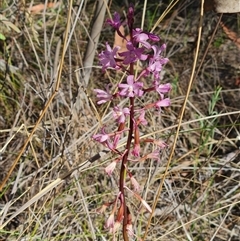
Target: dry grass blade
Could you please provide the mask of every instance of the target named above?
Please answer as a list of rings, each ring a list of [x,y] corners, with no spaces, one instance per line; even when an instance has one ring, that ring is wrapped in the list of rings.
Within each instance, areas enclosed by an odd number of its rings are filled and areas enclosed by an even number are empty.
[[[186,94],[181,110],[177,126],[176,134],[175,135],[171,150],[166,167],[163,178],[162,178],[153,204],[153,208],[151,209],[155,210],[160,195],[162,191],[163,184],[165,180],[168,173],[168,170],[173,157],[176,145],[180,130],[182,121],[186,106],[190,93],[194,78],[194,74],[196,69],[196,65],[198,58],[200,42],[201,38],[202,28],[203,14],[204,0],[202,0],[201,5],[201,11],[199,29],[198,37],[197,48],[193,64],[191,76],[189,82],[188,88]],[[144,237],[145,240],[147,236],[148,229],[150,225],[153,214],[152,212],[149,218]]]
[[[240,201],[236,201],[236,202],[226,205],[220,208],[214,210],[201,216],[199,216],[199,217],[192,220],[188,222],[184,223],[184,227],[185,226],[195,222],[196,221],[205,217],[211,214],[216,213],[222,210],[227,208],[231,208],[231,207],[240,203]],[[169,232],[167,232],[158,239],[156,239],[156,241],[160,240],[171,233],[174,232],[179,229],[183,227],[183,226],[180,226],[174,229]]]
[[[6,222],[5,222],[1,225],[0,226],[0,230],[4,228],[8,223],[21,213],[28,208],[34,203],[35,203],[46,194],[50,192],[53,189],[63,182],[63,179],[59,178],[57,179],[42,190],[38,193],[26,203],[13,214],[8,218]]]
[[[171,2],[168,6],[168,8],[164,11],[155,24],[151,30],[152,33],[155,29],[161,22],[170,11],[178,2],[179,0],[176,1],[174,2],[175,1],[171,1]]]
[[[56,84],[54,93],[51,96],[47,102],[34,126],[33,129],[25,142],[20,152],[15,160],[12,165],[6,176],[2,182],[0,186],[0,191],[2,190],[13,171],[18,162],[32,138],[41,121],[53,100],[58,92],[61,79],[61,75],[64,61],[65,54],[67,43],[69,30],[70,28],[71,10],[72,4],[72,0],[69,3],[71,7],[69,7],[68,19],[66,29],[65,36],[64,40],[63,51],[60,63],[59,64],[59,68],[58,70]]]

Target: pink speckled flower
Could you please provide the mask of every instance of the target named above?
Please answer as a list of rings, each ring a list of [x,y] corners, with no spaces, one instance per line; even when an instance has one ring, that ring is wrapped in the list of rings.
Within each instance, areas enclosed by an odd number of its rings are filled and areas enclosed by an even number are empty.
[[[136,96],[140,97],[142,96],[144,92],[142,91],[143,83],[141,82],[136,82],[134,81],[134,77],[133,75],[129,75],[127,78],[127,84],[119,84],[118,86],[121,90],[119,91],[119,95],[121,96],[132,97]]]
[[[113,110],[113,114],[114,120],[115,118],[118,122],[119,123],[124,123],[127,115],[130,115],[130,111],[129,108],[125,107],[126,108],[120,108],[122,107],[115,106]]]
[[[116,166],[116,163],[118,162],[114,161],[110,163],[105,169],[105,171],[109,176],[113,174],[112,173],[114,170]]]
[[[113,50],[107,42],[106,45],[106,50],[101,52],[99,55],[99,59],[102,66],[103,71],[107,69],[108,68],[113,67],[111,68],[119,69],[119,67],[117,65],[115,60],[117,52],[120,48],[121,47],[116,46]]]
[[[146,60],[148,57],[148,55],[143,54],[144,50],[144,48],[136,48],[133,44],[132,42],[128,41],[127,45],[126,46],[128,50],[129,51],[127,51],[120,53],[119,52],[119,56],[124,57],[123,64],[128,65],[128,64],[136,62],[138,60]]]

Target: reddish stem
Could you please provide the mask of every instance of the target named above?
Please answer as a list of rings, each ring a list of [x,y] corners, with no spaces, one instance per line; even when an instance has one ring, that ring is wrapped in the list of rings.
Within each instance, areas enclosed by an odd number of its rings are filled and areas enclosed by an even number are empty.
[[[127,150],[123,157],[121,166],[120,175],[120,181],[119,186],[121,194],[122,192],[123,198],[124,211],[123,226],[123,235],[124,241],[129,241],[127,230],[128,217],[127,212],[127,208],[125,196],[124,191],[125,180],[126,172],[126,167],[128,159],[129,151],[131,147],[131,142],[133,137],[134,127],[134,97],[130,97],[130,107],[131,105],[130,112],[130,121],[126,149]],[[132,74],[134,70],[133,65],[134,64],[130,64],[130,71]]]

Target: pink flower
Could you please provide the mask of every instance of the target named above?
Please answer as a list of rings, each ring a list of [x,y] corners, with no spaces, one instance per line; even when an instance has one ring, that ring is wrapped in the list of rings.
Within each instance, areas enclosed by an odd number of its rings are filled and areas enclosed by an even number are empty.
[[[140,155],[140,145],[141,144],[138,143],[134,144],[134,147],[132,151],[132,155],[136,157],[139,157]]]
[[[154,52],[153,58],[152,56],[149,61],[149,65],[147,69],[151,72],[158,76],[159,72],[162,70],[162,66],[168,62],[168,59],[161,56],[162,51],[166,49],[166,45],[164,44],[159,48],[158,46],[154,45],[153,44],[152,48]]]
[[[115,149],[116,148],[121,137],[121,133],[117,133],[114,137],[113,142],[113,149]]]
[[[147,139],[145,139],[142,141],[152,143],[156,145],[161,149],[165,149],[164,148],[168,147],[168,144],[163,141],[159,139],[160,140],[145,138]]]
[[[165,84],[155,85],[155,89],[160,95],[164,93],[168,93],[171,89],[172,88],[170,83]]]
[[[93,135],[93,139],[98,142],[103,143],[105,143],[109,138],[109,134],[105,134],[107,133],[105,131],[103,127],[101,131],[103,133],[99,134]]]
[[[142,96],[144,92],[142,91],[143,83],[141,82],[134,82],[134,77],[133,75],[129,75],[127,78],[127,84],[119,84],[118,87],[123,90],[119,91],[119,95],[122,96],[132,97],[137,96],[141,97]]]
[[[119,68],[116,63],[115,59],[117,51],[121,48],[117,46],[112,50],[112,49],[108,43],[106,43],[106,50],[101,52],[99,55],[99,59],[102,66],[102,69],[103,71],[110,67],[117,69],[119,69]]]
[[[105,227],[108,228],[113,228],[114,226],[114,212],[112,212],[106,222]]]
[[[113,18],[114,19],[107,19],[106,22],[107,23],[115,29],[118,30],[121,25],[121,21],[119,13],[115,12]]]
[[[149,39],[155,42],[161,41],[160,40],[160,38],[156,35],[152,33],[148,33],[148,35]]]
[[[113,150],[115,147],[112,142],[110,138],[110,137],[114,135],[113,133],[109,134],[106,133],[104,128],[102,128],[101,133],[93,135],[92,139],[93,138],[96,141],[104,145],[105,146],[106,146],[111,150]],[[116,145],[117,145],[117,142],[113,143]]]
[[[128,25],[131,29],[134,21],[134,8],[133,4],[130,3],[130,5],[128,11],[127,17],[128,21]]]
[[[140,155],[140,142],[139,133],[139,129],[136,123],[134,123],[135,127],[134,125],[134,147],[132,151],[132,155],[136,156],[134,157],[139,157]]]
[[[151,44],[146,41],[147,40],[149,39],[148,35],[141,30],[140,28],[135,28],[137,29],[133,29],[133,35],[134,41],[138,42],[136,43],[141,43],[142,45],[148,49],[152,48],[151,47]]]
[[[153,143],[162,149],[166,148],[167,147],[169,146],[164,142],[161,140],[154,140]]]
[[[128,50],[129,51],[127,51],[120,53],[119,52],[119,56],[124,57],[123,64],[127,65],[131,63],[136,62],[138,60],[146,60],[148,56],[148,55],[143,54],[144,48],[138,48],[134,47],[132,42],[128,41],[127,45],[126,46]]]
[[[128,131],[128,129],[120,129],[120,130],[112,134],[113,138],[112,150],[113,149],[115,149],[116,148],[121,137],[121,134],[126,131]],[[124,124],[121,123],[120,125],[124,127]]]
[[[129,108],[122,108],[117,106],[116,107],[115,106],[113,110],[113,114],[114,118],[119,122],[117,123],[124,123],[127,115],[130,115],[130,111]]]
[[[116,166],[116,163],[118,162],[114,161],[110,163],[105,169],[105,171],[109,176],[113,174],[112,173],[114,170]]]
[[[109,90],[109,84],[106,89],[106,91],[99,89],[94,89],[94,93],[95,92],[98,99],[99,99],[97,103],[98,105],[99,103],[99,105],[107,102],[108,101],[112,100],[112,95]]]
[[[146,125],[148,124],[147,120],[145,118],[145,111],[142,109],[140,113],[140,115],[137,123],[139,124]]]
[[[168,98],[164,98],[166,99],[162,99],[158,101],[154,104],[157,109],[161,109],[161,107],[166,107],[170,106],[170,99]]]
[[[155,149],[157,150],[155,150],[151,153],[150,153],[145,156],[146,160],[147,158],[152,159],[156,159],[159,163],[160,161],[159,150]]]

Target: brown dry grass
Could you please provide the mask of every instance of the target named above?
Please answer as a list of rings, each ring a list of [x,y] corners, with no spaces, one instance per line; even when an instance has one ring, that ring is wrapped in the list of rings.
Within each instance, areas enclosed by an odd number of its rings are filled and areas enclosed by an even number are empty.
[[[104,202],[111,200],[117,189],[118,177],[117,171],[110,179],[104,172],[104,168],[113,156],[109,155],[87,166],[83,166],[63,181],[58,179],[96,154],[102,147],[93,142],[91,137],[98,129],[100,125],[96,111],[102,118],[102,122],[110,128],[115,128],[111,116],[105,113],[106,109],[94,109],[89,99],[83,92],[83,79],[79,70],[82,66],[94,13],[95,1],[73,1],[71,27],[77,21],[68,38],[69,44],[63,61],[59,90],[55,92],[63,48],[64,33],[66,29],[68,9],[66,3],[60,1],[55,8],[49,8],[45,11],[29,13],[28,8],[32,5],[38,5],[39,1],[26,1],[25,5],[20,1],[15,5],[3,0],[0,11],[15,27],[10,28],[1,23],[0,32],[7,38],[0,43],[0,180],[3,181],[21,150],[23,153],[1,192],[0,201],[0,240],[112,240],[104,226],[109,211],[100,216],[95,210]],[[219,26],[199,72],[195,80],[186,106],[185,113],[169,170],[164,180],[161,194],[157,199],[156,206],[146,240],[239,240],[240,232],[240,168],[238,135],[240,127],[239,63],[240,59],[239,49],[227,37]],[[163,81],[173,83],[172,107],[164,111],[161,116],[149,113],[147,117],[150,124],[147,129],[142,129],[142,134],[153,137],[167,139],[170,147],[166,152],[162,153],[160,167],[154,162],[136,164],[131,167],[142,187],[142,195],[150,205],[153,205],[159,185],[162,181],[176,129],[175,123],[180,112],[189,82],[194,57],[196,53],[196,41],[198,37],[199,16],[200,8],[198,4],[187,1],[181,1],[165,17],[154,31],[168,44],[167,54],[171,62],[165,67]],[[197,67],[199,66],[219,16],[211,11],[204,14],[203,29]],[[87,92],[95,101],[91,91],[95,87],[101,87],[110,81],[114,84],[122,78],[121,73],[105,75],[99,70],[96,58]],[[127,199],[131,206],[136,234],[142,238],[150,216],[144,210],[139,212],[139,202],[130,195]],[[166,8],[167,4],[159,5],[148,3],[145,29],[149,28],[156,23],[157,19]],[[239,14],[223,15],[222,22],[239,34]],[[33,129],[46,104],[54,93],[55,97],[49,104],[43,117],[26,148],[22,149]],[[113,41],[114,33],[107,27],[101,31],[99,50],[103,48],[105,40]],[[137,22],[140,25],[142,4],[137,7]],[[121,10],[115,1],[109,11]],[[77,9],[84,2],[80,14],[76,19]],[[150,102],[154,96],[149,96],[144,103]],[[50,183],[57,184],[51,189]],[[151,147],[145,146],[146,151]]]

